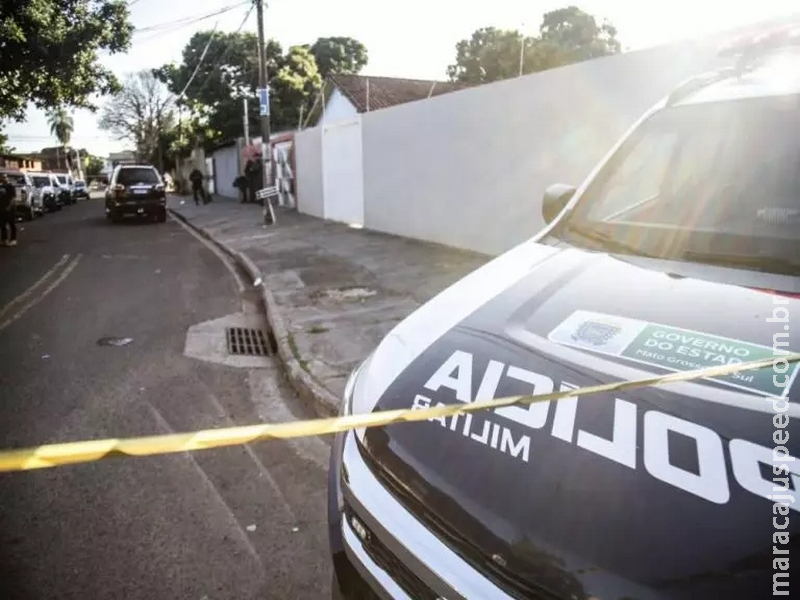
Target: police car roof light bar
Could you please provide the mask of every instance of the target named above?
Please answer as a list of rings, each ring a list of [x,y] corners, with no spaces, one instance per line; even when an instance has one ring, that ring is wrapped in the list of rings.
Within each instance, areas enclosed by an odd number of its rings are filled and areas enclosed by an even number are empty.
[[[751,69],[761,60],[777,51],[800,46],[800,25],[792,24],[782,26],[768,32],[738,39],[733,42],[722,47],[718,52],[718,56],[723,58],[730,57],[736,60],[735,68],[741,73]]]

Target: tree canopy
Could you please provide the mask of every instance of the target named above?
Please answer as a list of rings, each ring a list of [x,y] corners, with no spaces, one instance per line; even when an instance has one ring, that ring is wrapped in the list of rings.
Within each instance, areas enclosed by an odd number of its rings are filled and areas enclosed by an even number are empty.
[[[456,62],[448,67],[447,72],[450,80],[472,84],[486,83],[518,76],[520,72],[520,58],[522,58],[522,74],[527,74],[603,56],[619,53],[622,49],[616,38],[617,30],[612,24],[605,22],[598,24],[596,18],[573,5],[546,13],[543,17],[538,36],[523,36],[519,31],[485,27],[477,30],[468,38],[460,41],[456,46]]]
[[[82,152],[81,155],[83,159],[85,173],[87,177],[93,177],[100,176],[105,166],[105,160],[97,156]]]
[[[57,107],[47,111],[47,121],[51,132],[56,138],[62,146],[68,145],[71,139],[74,128],[74,119],[64,107]]]
[[[324,37],[318,39],[308,48],[316,63],[320,76],[324,79],[333,74],[356,74],[365,67],[368,61],[368,53],[366,48],[360,41],[347,37]]]
[[[123,87],[103,108],[99,124],[101,128],[135,144],[137,153],[142,160],[151,160],[159,148],[164,133],[175,127],[175,115],[173,99],[164,86],[149,70],[144,70],[128,77]]]
[[[154,70],[154,74],[176,95],[185,90],[185,94],[179,101],[181,105],[203,113],[204,122],[192,124],[196,133],[206,142],[242,136],[243,97],[249,98],[248,119],[251,132],[259,131],[259,110],[256,94],[258,86],[258,69],[257,38],[255,34],[246,32],[215,34],[211,31],[201,31],[194,35],[183,50],[181,63],[168,64]],[[297,127],[301,115],[310,109],[324,77],[333,73],[356,73],[367,64],[366,48],[355,39],[342,37],[318,38],[314,44],[290,47],[285,51],[276,40],[268,40],[266,48],[267,70],[270,92],[270,123],[273,130]],[[206,44],[210,44],[205,60],[201,63],[193,80],[187,85]]]
[[[104,51],[111,53],[122,52],[129,47],[133,29],[125,0],[40,0],[18,1],[0,1],[0,53],[3,57],[0,72],[0,120],[9,119],[23,120],[28,101],[43,110],[65,106],[93,108],[92,95],[112,93],[119,89],[119,82],[113,73],[99,63],[99,52]]]

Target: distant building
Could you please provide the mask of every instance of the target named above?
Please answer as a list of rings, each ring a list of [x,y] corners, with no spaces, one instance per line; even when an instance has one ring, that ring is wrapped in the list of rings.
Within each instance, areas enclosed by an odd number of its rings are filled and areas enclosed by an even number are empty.
[[[118,164],[135,164],[137,161],[137,156],[135,151],[129,150],[124,150],[119,152],[113,152],[109,154],[108,161],[112,167]]]
[[[69,171],[76,167],[75,161],[76,157],[76,150],[71,147],[58,146],[54,147],[43,148],[39,154],[41,157],[43,170],[54,171]]]
[[[42,160],[37,154],[14,154],[10,153],[8,154],[0,154],[0,168],[11,169],[42,170]]]

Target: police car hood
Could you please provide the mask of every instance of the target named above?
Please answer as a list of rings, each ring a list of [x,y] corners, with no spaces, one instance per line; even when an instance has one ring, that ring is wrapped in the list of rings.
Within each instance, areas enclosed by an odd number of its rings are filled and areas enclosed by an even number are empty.
[[[522,597],[570,599],[764,597],[772,582],[773,516],[773,450],[778,444],[800,457],[800,429],[794,416],[779,431],[790,435],[775,442],[774,405],[763,396],[784,394],[768,372],[588,397],[365,430],[359,434],[362,454],[382,481],[428,527],[440,535],[473,566]],[[773,334],[785,332],[783,350],[800,350],[800,337],[786,315],[800,314],[800,301],[741,287],[692,278],[679,278],[607,255],[526,243],[479,269],[417,311],[388,336],[364,366],[355,387],[356,411],[414,408],[585,386],[773,355]],[[781,533],[800,532],[800,518],[795,516]],[[795,368],[789,369],[775,381],[791,383]],[[790,461],[782,477],[800,466]],[[793,516],[799,505],[783,506]],[[793,474],[789,494],[800,481]],[[788,415],[796,415],[796,405],[789,403]]]

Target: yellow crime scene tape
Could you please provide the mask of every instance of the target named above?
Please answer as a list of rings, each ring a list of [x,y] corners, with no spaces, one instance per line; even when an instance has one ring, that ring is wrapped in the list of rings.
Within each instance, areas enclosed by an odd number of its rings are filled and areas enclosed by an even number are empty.
[[[509,406],[554,401],[569,397],[585,397],[591,395],[730,375],[745,371],[762,369],[771,366],[776,358],[789,364],[800,362],[800,352],[736,364],[705,368],[634,380],[585,387],[572,390],[537,395],[515,396],[483,401],[443,405],[422,409],[402,409],[283,423],[231,427],[155,436],[58,443],[23,449],[0,451],[0,472],[23,471],[91,462],[120,457],[139,457],[211,449],[269,440],[281,440],[330,434],[351,430],[390,425],[395,423],[421,421],[463,413],[469,413]],[[753,402],[764,402],[763,397],[753,396]]]

